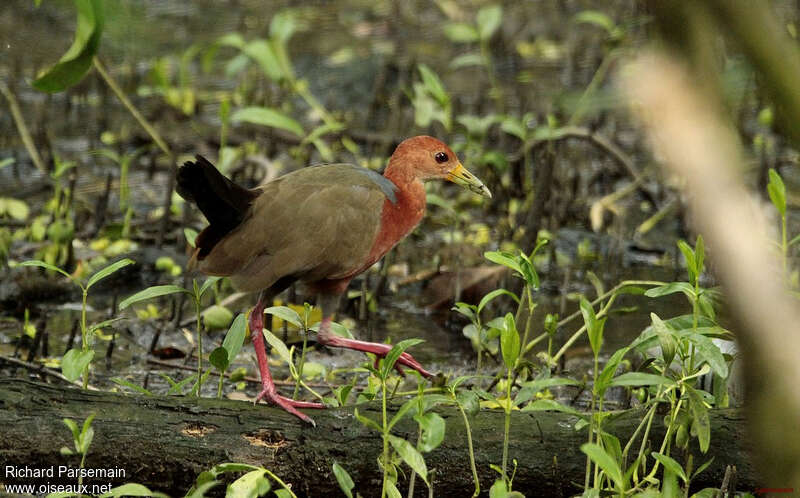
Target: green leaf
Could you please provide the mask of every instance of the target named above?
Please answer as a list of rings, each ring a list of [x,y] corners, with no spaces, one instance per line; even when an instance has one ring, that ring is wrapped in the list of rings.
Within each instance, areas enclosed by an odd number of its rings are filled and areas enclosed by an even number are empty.
[[[417,414],[414,418],[418,423],[422,430],[421,438],[419,444],[420,451],[427,453],[438,447],[442,442],[445,436],[446,426],[445,420],[437,413],[430,412],[423,414]]]
[[[274,15],[270,23],[270,36],[282,43],[288,42],[289,40],[296,31],[298,27],[297,19],[292,11],[288,9],[283,9]]]
[[[135,303],[166,295],[183,292],[189,294],[191,293],[184,288],[174,285],[161,285],[147,288],[123,300],[119,306],[120,312]]]
[[[207,330],[219,330],[230,326],[234,317],[232,311],[225,307],[220,305],[212,305],[202,312],[201,315],[203,319],[203,324]]]
[[[379,432],[382,432],[382,427],[375,421],[370,418],[360,414],[358,409],[354,409],[354,415],[359,422],[363,425]]]
[[[701,395],[693,388],[686,386],[687,391],[689,395],[689,405],[693,420],[692,425],[693,430],[696,432],[700,448],[702,453],[708,452],[710,441],[710,431],[711,429],[708,409],[704,403]]]
[[[598,397],[602,397],[617,369],[622,359],[629,349],[628,347],[624,347],[617,350],[608,361],[603,369],[598,376],[595,387],[595,391]]]
[[[696,268],[699,276],[703,273],[704,269],[704,260],[705,256],[704,241],[702,235],[698,235],[696,240],[695,247]]]
[[[523,411],[556,411],[573,415],[583,418],[585,414],[571,407],[561,404],[554,400],[548,399],[539,399],[527,405],[520,410]]]
[[[782,217],[786,216],[786,191],[784,183],[780,175],[772,168],[769,171],[769,182],[767,186],[769,196],[772,202]]]
[[[347,498],[353,498],[352,491],[354,489],[355,485],[351,477],[347,471],[335,461],[333,462],[332,469],[335,477],[340,488]]]
[[[277,54],[273,45],[268,40],[258,39],[245,44],[242,48],[242,52],[256,62],[267,77],[273,81],[278,82],[286,77]]]
[[[266,340],[270,345],[286,363],[291,363],[291,355],[287,347],[282,340],[281,340],[273,334],[267,329],[263,329],[263,333]],[[251,334],[258,333],[258,331],[251,331]]]
[[[87,290],[93,286],[97,282],[107,277],[120,269],[124,267],[135,263],[133,260],[126,258],[120,260],[105,267],[92,275],[89,279],[86,285]]]
[[[138,385],[121,378],[111,378],[110,380],[116,384],[121,386],[126,387],[136,392],[150,396],[154,396],[152,392]]]
[[[461,390],[456,397],[457,402],[468,416],[473,416],[478,413],[480,409],[480,405],[478,397],[476,393],[470,390]]]
[[[48,69],[32,83],[35,89],[51,93],[60,92],[79,82],[86,74],[91,67],[94,56],[98,50],[104,24],[103,5],[103,0],[74,0],[77,12],[77,27],[72,45],[56,64]]]
[[[555,377],[551,378],[539,379],[523,383],[521,388],[514,401],[517,406],[532,399],[538,392],[551,387],[565,385],[576,385],[580,384],[576,380],[559,377]]]
[[[434,71],[430,69],[427,65],[421,63],[417,66],[426,89],[437,101],[440,105],[444,106],[448,104],[450,100],[450,97],[441,81]]]
[[[583,316],[587,331],[587,335],[590,343],[591,348],[595,356],[599,354],[603,341],[603,326],[605,322],[605,318],[598,320],[596,317],[593,307],[585,297],[581,297],[580,304],[580,309]]]
[[[93,350],[84,351],[74,348],[71,349],[63,356],[61,364],[62,373],[70,382],[77,380],[81,375],[84,370],[89,364],[95,354]]]
[[[469,43],[477,41],[480,39],[480,35],[477,29],[470,24],[462,23],[450,23],[444,26],[444,33],[450,40],[456,43]]]
[[[115,498],[127,496],[136,496],[163,497],[167,497],[168,495],[158,492],[153,491],[143,485],[136,483],[127,483],[111,489],[110,491],[100,496],[103,498]]]
[[[714,456],[712,458],[700,465],[693,473],[691,477],[693,479],[699,475],[701,473],[712,464],[714,460]]]
[[[513,369],[519,356],[520,350],[520,337],[515,322],[514,315],[510,312],[505,316],[504,325],[501,334],[501,349],[504,362],[507,369]]]
[[[583,23],[595,25],[605,30],[610,34],[614,33],[616,29],[616,26],[614,22],[609,16],[602,12],[594,10],[585,10],[575,15],[574,20],[577,23]]]
[[[243,122],[286,130],[302,138],[305,133],[301,125],[292,118],[277,110],[265,107],[248,107],[236,111],[231,117],[232,122]]]
[[[219,281],[223,277],[215,276],[209,276],[203,283],[199,290],[199,296],[197,297],[202,297],[208,289],[214,284]]]
[[[199,233],[195,230],[187,227],[188,228],[184,228],[184,236],[188,244],[192,247],[196,247],[195,241]]]
[[[656,452],[652,452],[651,455],[664,466],[665,469],[673,473],[682,479],[685,484],[688,480],[684,470],[679,463],[669,456]]]
[[[680,240],[676,243],[683,254],[686,261],[687,267],[689,273],[690,281],[694,284],[699,276],[695,254],[693,249],[683,240]]]
[[[465,67],[476,66],[480,66],[483,64],[483,60],[480,54],[476,52],[469,52],[460,55],[452,59],[449,64],[449,67],[453,69],[459,69]]]
[[[0,216],[7,214],[13,219],[23,221],[28,218],[30,211],[28,204],[21,200],[10,198],[0,198]]]
[[[691,333],[688,337],[691,342],[695,345],[697,356],[701,359],[708,363],[714,373],[723,378],[727,378],[728,374],[728,367],[723,355],[718,346],[707,336],[695,333]]]
[[[426,484],[428,484],[427,475],[427,468],[424,459],[414,446],[405,439],[389,434],[388,437],[390,443],[406,464],[420,476]]]
[[[397,411],[389,422],[388,429],[391,430],[411,409],[415,409],[418,405],[418,400],[415,398],[411,398],[404,403]]]
[[[628,372],[620,375],[615,378],[610,382],[609,386],[645,386],[667,384],[674,384],[675,381],[666,377],[658,375],[641,372]]]
[[[683,292],[689,299],[694,299],[694,288],[687,282],[672,282],[665,285],[649,289],[645,292],[645,296],[652,298],[655,298],[679,292]]]
[[[519,298],[514,293],[502,288],[496,289],[488,293],[483,297],[479,303],[477,308],[477,312],[480,313],[487,304],[494,299],[501,295],[505,295],[510,296],[518,305],[520,301]]]
[[[497,479],[490,488],[489,493],[489,498],[508,498],[508,489],[506,483],[504,479]]]
[[[229,365],[228,354],[227,350],[223,347],[216,347],[209,356],[209,362],[216,368],[221,372],[223,372],[227,369]]]
[[[65,271],[55,266],[40,260],[28,260],[19,264],[19,266],[31,266],[40,267],[49,270],[57,272],[61,274],[69,279],[74,281],[71,275]]]
[[[299,314],[294,310],[288,307],[284,306],[274,306],[265,309],[265,313],[276,316],[281,319],[294,325],[299,328],[302,327],[303,323],[301,318]]]
[[[383,379],[386,379],[393,368],[396,362],[406,349],[415,345],[425,342],[424,340],[415,338],[411,339],[408,339],[401,341],[394,345],[390,351],[386,355],[382,363],[381,375]]]
[[[227,352],[228,364],[232,363],[240,351],[246,336],[247,328],[245,315],[240,313],[236,317],[230,327],[223,341],[222,346]]]
[[[617,462],[606,452],[604,448],[597,444],[593,443],[584,443],[580,448],[594,463],[598,465],[615,484],[616,489],[621,490],[625,490],[625,483],[622,472]]]
[[[500,26],[502,19],[502,7],[499,5],[491,5],[480,9],[477,14],[476,19],[478,25],[480,38],[484,40],[489,40]]]
[[[73,441],[77,444],[80,438],[80,431],[77,425],[74,421],[70,419],[65,418],[61,421],[69,428],[73,436]]]
[[[166,395],[183,394],[183,388],[187,385],[196,381],[198,375],[196,373],[178,382],[170,382],[171,386]],[[165,374],[162,378],[165,378],[171,381]]]
[[[493,262],[507,267],[517,272],[521,276],[523,276],[523,271],[513,254],[503,251],[491,251],[483,253],[485,258]]]
[[[121,317],[115,317],[117,318],[112,318],[92,325],[86,328],[90,333],[95,331],[106,327],[118,321],[124,319]]]
[[[243,49],[246,43],[243,37],[238,33],[229,33],[219,38],[216,43],[223,46],[227,46],[240,49]]]
[[[265,494],[270,491],[271,487],[270,482],[264,476],[267,469],[263,469],[252,470],[236,480],[227,487],[226,498],[256,498]]]

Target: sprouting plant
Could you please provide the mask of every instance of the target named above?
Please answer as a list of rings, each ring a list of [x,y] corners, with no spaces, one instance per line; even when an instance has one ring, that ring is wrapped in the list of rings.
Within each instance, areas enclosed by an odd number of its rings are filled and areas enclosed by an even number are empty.
[[[415,125],[426,129],[434,121],[440,122],[445,129],[449,131],[452,125],[452,111],[451,98],[441,81],[434,71],[424,64],[419,64],[418,68],[422,81],[413,83],[413,94],[410,98],[415,111]]]
[[[85,283],[58,267],[39,260],[30,260],[20,263],[20,266],[34,266],[57,272],[64,276],[80,288],[82,292],[81,317],[80,323],[81,337],[81,349],[69,349],[62,359],[61,367],[63,375],[72,382],[83,374],[83,386],[85,390],[88,386],[89,365],[94,355],[94,351],[90,349],[93,343],[94,332],[118,320],[115,318],[87,326],[87,301],[90,288],[97,283],[122,268],[135,263],[133,260],[125,258],[109,265],[91,275]]]
[[[255,62],[260,70],[269,80],[287,87],[289,91],[304,101],[312,110],[315,116],[322,120],[322,124],[310,132],[306,132],[301,124],[280,109],[262,106],[245,107],[234,112],[229,118],[234,122],[244,122],[281,129],[294,134],[302,139],[302,145],[312,143],[325,161],[330,161],[333,157],[331,151],[321,138],[326,134],[344,129],[344,125],[338,121],[310,91],[308,81],[297,76],[288,53],[288,42],[295,33],[304,26],[291,9],[285,9],[275,14],[270,23],[269,37],[246,41],[239,33],[231,33],[220,38],[208,51],[212,59],[219,47],[232,47],[242,52],[227,65],[229,74],[241,71],[250,61]]]
[[[206,471],[200,473],[191,489],[186,493],[186,498],[203,498],[210,490],[223,483],[218,479],[222,474],[246,472],[240,477],[227,486],[225,496],[239,496],[256,497],[265,495],[273,489],[273,480],[277,487],[274,491],[275,495],[284,498],[288,497],[297,498],[291,487],[267,468],[241,463],[221,463]]]
[[[586,326],[587,334],[594,359],[593,376],[593,385],[591,403],[591,415],[589,429],[588,433],[589,437],[588,444],[592,444],[595,431],[595,419],[594,415],[599,395],[600,410],[602,410],[602,397],[598,391],[599,359],[599,354],[602,346],[603,340],[604,327],[607,317],[599,318],[597,317],[591,304],[583,297],[580,302],[580,309]],[[589,488],[590,468],[590,459],[587,458],[585,481],[585,487]]]
[[[244,314],[239,314],[233,321],[225,337],[221,346],[213,350],[209,356],[209,361],[219,372],[219,381],[217,393],[217,397],[221,398],[225,373],[240,351],[245,339],[247,327]]]
[[[193,279],[191,289],[186,289],[176,285],[162,285],[149,287],[124,299],[119,306],[120,311],[136,303],[162,296],[178,293],[184,293],[189,295],[192,299],[195,310],[197,337],[197,341],[198,369],[196,381],[193,390],[194,396],[200,396],[202,384],[211,371],[203,372],[202,319],[201,311],[202,303],[202,298],[206,291],[213,286],[213,284],[219,280],[219,277],[209,277],[204,281],[202,285],[198,285],[197,279]]]
[[[451,383],[446,386],[447,393],[450,400],[458,409],[462,417],[464,423],[467,440],[470,465],[474,486],[473,498],[477,497],[480,493],[480,482],[477,471],[475,460],[475,454],[473,444],[472,433],[470,423],[470,418],[479,412],[480,406],[478,395],[473,390],[458,390],[459,386],[471,377],[463,376],[456,379]]]
[[[498,351],[497,341],[500,328],[497,321],[501,319],[499,317],[486,324],[481,321],[481,313],[490,302],[501,295],[509,295],[515,302],[519,303],[519,298],[513,293],[505,289],[495,289],[483,297],[477,306],[459,301],[452,309],[456,311],[469,319],[470,323],[463,328],[463,335],[470,340],[477,356],[477,365],[476,374],[480,375],[484,353],[496,355]]]
[[[455,68],[478,65],[483,67],[491,85],[491,96],[495,101],[499,111],[503,109],[503,101],[502,90],[497,80],[489,47],[489,43],[500,27],[502,22],[503,10],[501,5],[486,5],[477,12],[474,23],[452,22],[444,25],[444,33],[450,40],[456,43],[472,44],[478,42],[479,52],[471,51],[454,58],[450,65]]]
[[[110,160],[119,166],[120,171],[119,186],[119,210],[124,215],[121,237],[127,239],[130,235],[130,225],[133,214],[133,207],[130,201],[130,190],[128,178],[131,164],[136,157],[146,149],[140,148],[130,153],[124,154],[120,154],[110,149],[98,149],[96,153]]]
[[[522,340],[522,356],[532,349],[543,337],[541,336],[529,342],[528,340],[532,327],[532,319],[536,304],[533,300],[533,292],[539,288],[540,281],[533,260],[537,252],[549,242],[547,238],[539,238],[531,254],[527,255],[521,251],[517,254],[504,251],[487,252],[483,256],[495,263],[505,266],[513,270],[515,277],[521,278],[524,282],[521,298],[516,299],[518,306],[515,316],[515,322],[520,319],[523,311],[527,313]]]
[[[504,318],[502,326],[500,339],[502,356],[506,370],[505,397],[502,399],[498,399],[504,411],[504,432],[501,474],[501,478],[505,483],[505,488],[508,492],[512,490],[513,477],[509,476],[507,471],[510,430],[511,414],[514,407],[511,397],[511,392],[513,384],[512,377],[518,360],[520,356],[520,336],[516,326],[516,322],[512,314],[508,313]]]
[[[82,470],[85,466],[85,460],[94,436],[94,431],[91,425],[96,414],[92,413],[86,418],[81,428],[72,420],[67,418],[63,419],[64,424],[69,428],[73,436],[74,450],[65,446],[60,449],[60,453],[65,456],[76,454],[81,456],[79,467]],[[83,482],[83,476],[81,472],[78,478],[79,487]]]
[[[291,308],[286,306],[274,306],[264,309],[265,314],[272,315],[293,325],[301,330],[303,342],[300,357],[296,369],[292,360],[294,348],[288,349],[284,343],[268,330],[265,330],[268,342],[276,348],[282,358],[286,361],[290,368],[290,372],[295,381],[295,386],[293,396],[293,400],[298,397],[300,385],[305,385],[302,380],[304,371],[307,348],[308,333],[310,329],[309,323],[312,315],[312,306],[304,302],[302,318],[298,312]]]
[[[778,212],[780,219],[780,241],[779,245],[781,253],[783,269],[786,274],[789,270],[788,259],[788,252],[790,247],[800,242],[800,235],[796,236],[787,242],[788,237],[787,226],[787,210],[786,189],[782,177],[773,169],[769,169],[769,182],[767,186],[768,195],[772,203]]]
[[[381,433],[383,441],[383,448],[379,461],[383,473],[381,493],[381,497],[392,496],[400,496],[397,486],[398,474],[398,462],[390,451],[390,446],[403,463],[404,462],[429,486],[427,467],[423,456],[415,446],[406,440],[391,434],[392,429],[413,406],[409,405],[405,410],[401,409],[389,420],[387,411],[388,391],[388,381],[398,359],[407,348],[425,342],[420,339],[407,339],[395,344],[385,357],[379,360],[377,368],[372,366],[368,367],[372,375],[377,379],[380,386],[381,398],[381,419],[380,423],[359,413],[357,408],[354,412],[355,417],[365,426]]]
[[[340,465],[335,460],[332,466],[332,470],[339,486],[342,491],[347,498],[353,498],[353,489],[355,488],[355,484],[348,472]],[[360,497],[360,494],[356,493],[356,497]]]

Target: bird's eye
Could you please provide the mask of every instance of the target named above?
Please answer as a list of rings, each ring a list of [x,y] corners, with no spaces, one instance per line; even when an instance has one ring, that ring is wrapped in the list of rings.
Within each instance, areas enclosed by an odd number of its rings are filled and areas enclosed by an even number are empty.
[[[444,163],[448,161],[449,159],[448,155],[444,152],[437,152],[434,157],[437,162],[440,163]]]

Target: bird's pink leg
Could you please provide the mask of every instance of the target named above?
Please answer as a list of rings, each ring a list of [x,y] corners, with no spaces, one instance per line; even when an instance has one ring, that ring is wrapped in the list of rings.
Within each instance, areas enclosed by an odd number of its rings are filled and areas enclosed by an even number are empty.
[[[376,354],[378,357],[385,357],[388,352],[392,349],[392,346],[385,344],[368,342],[350,339],[338,336],[330,332],[330,324],[333,317],[324,317],[317,336],[320,343],[330,347],[338,347]],[[395,366],[402,375],[401,365],[414,369],[427,378],[433,377],[433,374],[424,369],[422,365],[409,354],[404,352],[398,359]]]
[[[325,408],[325,406],[319,403],[299,401],[284,397],[278,394],[270,373],[263,335],[262,331],[263,327],[263,312],[265,307],[261,295],[258,301],[251,313],[249,319],[249,324],[260,371],[262,386],[262,390],[256,398],[255,403],[262,399],[266,400],[269,403],[279,406],[286,411],[315,426],[314,420],[299,411],[295,408]]]

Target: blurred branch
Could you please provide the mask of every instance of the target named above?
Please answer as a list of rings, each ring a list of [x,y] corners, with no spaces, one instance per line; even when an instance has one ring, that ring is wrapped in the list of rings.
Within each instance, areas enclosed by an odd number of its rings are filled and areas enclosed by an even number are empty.
[[[27,127],[15,96],[4,82],[0,81],[0,91],[8,102],[11,113],[23,143],[35,167],[44,175],[48,175],[47,169],[38,151]]]
[[[584,127],[576,126],[566,126],[553,131],[551,136],[545,138],[526,140],[518,151],[508,157],[510,162],[521,160],[528,152],[550,142],[572,139],[579,139],[587,141],[602,151],[620,165],[640,188],[647,199],[652,205],[657,206],[655,198],[644,186],[644,178],[631,157],[611,140],[603,135]]]
[[[157,131],[138,110],[133,104],[118,84],[96,56],[94,59],[94,66],[98,72],[126,108],[136,120],[141,125],[164,154],[168,156],[171,164],[175,165],[173,155],[169,147]]]
[[[634,61],[623,74],[622,85],[636,115],[643,123],[657,156],[664,158],[665,166],[685,178],[690,213],[698,229],[709,242],[715,265],[731,301],[731,310],[738,321],[738,337],[745,355],[752,433],[759,445],[759,463],[768,483],[800,489],[800,440],[796,428],[800,415],[800,364],[797,355],[800,350],[800,314],[797,301],[790,298],[784,286],[785,279],[766,233],[766,224],[741,177],[742,158],[735,132],[720,119],[718,110],[710,103],[717,101],[696,89],[695,76],[674,60],[662,55],[649,54]]]
[[[772,3],[747,0],[705,0],[705,3],[716,16],[718,22],[731,33],[733,40],[739,44],[751,63],[765,76],[763,80],[777,105],[782,124],[796,143],[800,143],[800,94],[797,87],[800,80],[800,51],[795,40],[789,37],[786,28],[782,26],[772,14]]]

